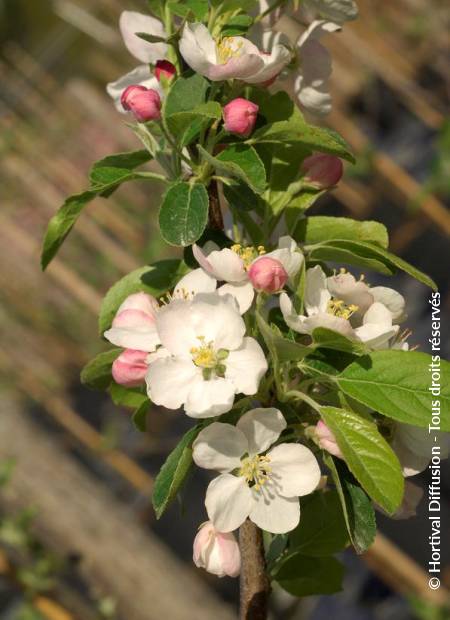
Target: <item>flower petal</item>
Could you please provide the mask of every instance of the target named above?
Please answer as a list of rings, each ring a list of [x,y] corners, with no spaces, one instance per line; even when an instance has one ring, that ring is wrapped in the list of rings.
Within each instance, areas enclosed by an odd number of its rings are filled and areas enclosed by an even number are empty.
[[[192,347],[198,346],[198,335],[190,308],[191,302],[188,300],[176,299],[162,307],[156,318],[156,326],[163,346],[169,350],[171,354],[188,356]]]
[[[254,289],[250,281],[245,281],[240,283],[227,283],[218,288],[217,291],[219,295],[232,295],[236,300],[238,304],[240,313],[242,315],[251,307],[254,297]]]
[[[363,325],[355,329],[356,335],[366,344],[372,348],[380,348],[386,345],[390,339],[397,333],[399,326],[393,326],[391,312],[381,303],[375,301],[365,314],[363,320]]]
[[[119,27],[126,47],[132,55],[142,62],[147,63],[153,63],[160,59],[164,59],[167,53],[168,48],[166,43],[150,43],[138,37],[135,33],[144,33],[149,34],[163,38],[166,37],[164,27],[160,21],[150,16],[133,11],[122,11],[119,21]]]
[[[382,303],[391,313],[393,322],[398,323],[402,321],[405,317],[405,300],[403,296],[395,290],[388,287],[378,286],[370,288],[370,292],[376,302]]]
[[[228,248],[224,248],[218,251],[213,251],[208,255],[207,259],[212,268],[214,276],[220,281],[231,282],[235,283],[247,280],[247,276],[242,258],[234,251]]]
[[[130,72],[124,75],[117,80],[113,82],[108,83],[106,87],[106,91],[114,101],[116,109],[120,112],[125,114],[126,112],[121,103],[121,96],[123,92],[128,86],[135,85],[139,85],[156,90],[162,96],[160,85],[156,77],[151,74],[148,65],[140,65]]]
[[[230,424],[214,422],[200,432],[193,444],[193,459],[196,465],[205,469],[213,469],[223,473],[229,472],[241,465],[241,458],[248,450],[248,443],[246,438],[242,431]]]
[[[280,435],[287,425],[285,418],[279,410],[275,408],[256,408],[245,413],[239,420],[236,426],[245,436],[248,442],[248,451],[250,455],[258,454],[266,451],[271,445],[277,441]]]
[[[215,350],[221,349],[234,350],[241,346],[246,329],[244,321],[240,315],[237,303],[231,295],[219,295],[216,293],[199,293],[193,300],[189,311],[192,322],[195,326],[195,331],[197,336],[203,336],[206,342],[213,342]]]
[[[277,76],[290,61],[292,55],[289,49],[284,45],[275,43],[270,54],[263,54],[261,57],[263,61],[263,65],[261,69],[254,74],[246,78],[242,78],[248,83],[253,84],[258,84],[268,82]]]
[[[301,496],[309,494],[315,490],[320,481],[321,475],[319,464],[316,458],[310,449],[303,445],[291,443],[289,444],[281,444],[272,449],[267,455],[270,459],[271,477],[275,481],[278,493],[285,497]]]
[[[277,494],[273,486],[269,484],[265,484],[260,491],[252,490],[254,503],[249,515],[251,520],[259,527],[264,530],[276,534],[286,533],[293,530],[298,524],[300,520],[300,505],[297,497],[291,498],[286,498]]]
[[[217,283],[216,279],[206,272],[201,267],[190,272],[181,279],[176,286],[173,293],[173,297],[188,298],[192,297],[195,295],[202,292],[214,292],[216,289]]]
[[[156,326],[155,320],[149,315],[139,310],[120,310],[113,321],[112,327],[104,333],[104,337],[117,346],[143,351],[150,352],[155,350],[160,341]]]
[[[179,49],[181,54],[186,62],[193,70],[202,75],[207,75],[209,69],[216,61],[216,45],[214,40],[205,25],[198,23],[188,23],[184,26],[182,35],[179,44]]]
[[[198,381],[203,384],[203,380],[200,369],[195,366],[191,360],[180,358],[175,358],[165,357],[155,360],[150,364],[146,379],[148,394],[153,403],[157,405],[161,405],[169,409],[177,409],[181,407],[186,400],[189,392]]]
[[[247,485],[243,477],[237,477],[227,473],[219,476],[212,481],[209,485],[206,493],[205,504],[209,519],[213,522],[215,528],[222,532],[230,532],[236,529],[245,521],[249,514],[254,503],[251,490]]]
[[[323,312],[320,313],[307,317],[303,323],[304,333],[308,333],[311,334],[314,329],[322,327],[339,333],[353,340],[357,339],[357,329],[354,331],[349,321],[341,317],[337,317],[331,314]]]
[[[253,338],[249,337],[245,337],[241,346],[237,349],[230,352],[225,362],[226,368],[225,377],[231,381],[235,387],[236,393],[242,393],[248,395],[256,394],[261,379],[269,368],[263,350],[257,341]]]
[[[306,270],[305,293],[304,303],[306,312],[309,316],[317,314],[320,312],[326,312],[328,302],[331,298],[331,295],[327,288],[327,279],[325,274],[319,264],[314,267]]]
[[[280,307],[284,320],[289,327],[295,331],[302,333],[308,333],[304,325],[305,321],[307,317],[297,314],[294,308],[292,301],[286,293],[281,293],[279,300]]]
[[[223,414],[231,409],[233,405],[235,393],[235,387],[231,381],[221,378],[214,378],[216,379],[204,380],[195,383],[189,391],[185,403],[185,411],[188,416],[195,418],[205,418],[212,417]]]

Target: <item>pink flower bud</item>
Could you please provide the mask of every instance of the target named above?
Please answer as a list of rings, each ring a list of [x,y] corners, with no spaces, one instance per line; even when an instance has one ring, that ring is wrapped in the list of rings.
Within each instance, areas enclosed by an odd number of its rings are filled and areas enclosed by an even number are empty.
[[[125,349],[116,359],[112,366],[112,375],[115,382],[126,387],[136,387],[144,383],[145,378],[148,368],[147,357],[149,353],[131,349]]]
[[[240,574],[241,559],[239,546],[233,533],[222,533],[217,531],[210,521],[206,521],[200,528],[194,540],[193,547],[193,560],[196,566],[220,577],[228,576],[232,577],[236,577]]]
[[[324,422],[320,420],[316,425],[315,434],[317,440],[319,445],[322,449],[327,451],[334,456],[343,459],[343,455],[337,443],[334,435],[332,432]]]
[[[158,60],[156,63],[154,73],[155,77],[160,81],[162,76],[168,80],[170,80],[175,77],[177,72],[175,67],[170,61],[166,60]]]
[[[161,115],[161,99],[159,94],[156,90],[147,88],[141,85],[129,85],[123,92],[121,96],[121,103],[124,109],[131,112],[137,121],[141,122],[145,122],[159,119]]]
[[[224,126],[227,131],[246,137],[251,133],[255,125],[259,108],[259,106],[248,100],[243,98],[236,98],[226,105],[223,109]]]
[[[327,154],[317,153],[308,157],[303,161],[301,169],[304,174],[304,181],[321,189],[329,188],[337,184],[343,175],[343,166],[342,162],[338,157]]]
[[[280,261],[270,257],[264,257],[256,259],[251,265],[248,271],[248,276],[254,288],[258,291],[263,291],[270,294],[282,290],[288,279],[288,275],[284,267]]]

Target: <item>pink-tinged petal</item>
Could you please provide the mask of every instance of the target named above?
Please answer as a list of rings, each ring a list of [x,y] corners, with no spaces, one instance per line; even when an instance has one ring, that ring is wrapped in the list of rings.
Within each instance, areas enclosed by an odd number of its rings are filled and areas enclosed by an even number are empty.
[[[149,89],[141,85],[130,85],[123,91],[121,98],[121,102],[123,109],[131,113],[138,122],[147,122],[160,119],[161,113],[161,98],[157,90]]]
[[[252,102],[244,98],[236,98],[229,102],[223,109],[224,127],[227,131],[241,136],[248,137],[252,132],[256,122],[259,108],[259,106]]]
[[[148,352],[130,349],[125,349],[112,364],[112,376],[115,382],[126,387],[135,387],[144,384],[146,375],[148,368],[148,361],[147,363]]]
[[[239,420],[236,426],[244,435],[247,439],[248,443],[248,451],[250,455],[258,454],[266,451],[271,445],[277,441],[280,435],[287,425],[285,418],[279,410],[275,408],[256,408],[245,413]]]
[[[139,292],[130,295],[125,299],[119,307],[117,314],[125,310],[139,310],[151,316],[155,317],[159,309],[158,301],[152,296],[143,292]]]
[[[158,80],[150,72],[149,65],[140,65],[130,72],[113,82],[107,84],[106,90],[109,95],[114,101],[116,109],[122,113],[126,113],[121,103],[121,97],[124,90],[131,85],[138,85],[157,90],[162,97],[162,92]]]
[[[169,81],[176,77],[177,72],[176,68],[170,61],[162,59],[157,61],[155,65],[154,74],[158,81],[161,81],[161,77]]]
[[[182,35],[179,44],[179,49],[181,54],[185,61],[193,70],[202,75],[207,75],[208,70],[216,61],[216,44],[205,25],[198,23],[188,23],[184,26]]]
[[[291,443],[289,444],[281,444],[270,450],[267,456],[270,458],[271,477],[274,481],[279,494],[285,497],[303,496],[312,493],[317,487],[320,481],[321,475],[319,464],[316,458],[310,449],[303,445]]]
[[[122,11],[119,21],[119,27],[126,47],[132,55],[142,62],[147,63],[153,63],[160,59],[165,57],[167,53],[167,44],[162,42],[154,43],[150,43],[137,36],[136,33],[144,33],[163,38],[166,37],[164,27],[160,21],[150,16],[133,11]]]
[[[241,458],[248,450],[248,443],[246,437],[238,427],[229,424],[214,422],[200,432],[193,444],[193,459],[197,466],[207,469],[213,469],[223,473],[229,472],[241,466]]]
[[[325,423],[321,419],[316,426],[315,433],[316,439],[320,448],[327,451],[334,456],[343,459],[343,455],[337,443],[335,436]]]
[[[194,383],[188,393],[185,403],[185,411],[188,416],[199,419],[204,418],[214,417],[225,413],[231,409],[233,405],[235,393],[235,387],[231,381],[221,378],[216,378]]]
[[[265,483],[258,492],[253,488],[252,492],[254,503],[249,515],[251,520],[259,527],[264,530],[276,534],[286,533],[293,530],[298,524],[300,520],[300,505],[297,497],[291,498],[286,498],[278,495],[274,486],[269,483]]]
[[[239,574],[240,570],[241,560],[239,546],[235,537],[232,533],[226,533],[218,532],[214,527],[211,522],[206,522],[201,527],[194,541],[193,548],[193,560],[195,565],[206,570],[210,573],[220,577],[228,576],[235,577]]]
[[[242,393],[248,395],[256,394],[261,380],[268,368],[267,360],[261,347],[255,339],[250,337],[245,337],[242,342],[241,346],[237,349],[230,352],[225,362],[226,369],[225,373],[225,377],[231,381],[235,388],[236,393]]]
[[[252,494],[243,477],[237,477],[227,473],[220,475],[212,481],[209,485],[206,493],[205,504],[209,519],[211,520],[217,530],[227,533],[237,529],[247,518],[252,508],[254,501]]]
[[[239,575],[241,567],[241,557],[239,545],[235,537],[232,533],[228,533],[216,532],[216,540],[219,547],[221,556],[223,569],[226,575],[230,577],[236,577]]]
[[[204,75],[213,81],[222,81],[230,79],[240,79],[248,82],[251,77],[259,73],[264,67],[264,61],[260,55],[252,54],[244,54],[240,56],[233,57],[224,64],[215,64],[210,66]]]
[[[148,395],[154,404],[163,406],[169,409],[178,409],[183,405],[187,398],[189,392],[197,382],[203,382],[200,369],[195,366],[192,361],[179,358],[164,357],[155,361],[150,364],[146,377]]]
[[[202,269],[203,269],[209,274],[214,276],[214,271],[213,267],[209,261],[208,262],[207,256],[201,248],[195,243],[192,247],[194,257]]]
[[[343,174],[343,162],[337,157],[332,155],[321,153],[315,153],[304,160],[302,164],[301,169],[304,174],[303,180],[307,183],[319,189],[327,189],[337,185]],[[334,293],[330,290],[333,295]]]
[[[157,332],[156,325],[154,318],[148,314],[139,310],[127,309],[118,312],[113,321],[112,327],[104,333],[104,337],[117,346],[143,351],[152,352],[160,342],[159,336]]]
[[[253,285],[248,281],[244,281],[239,283],[226,283],[217,289],[217,293],[222,296],[225,295],[231,295],[236,301],[238,305],[240,314],[243,315],[251,306],[255,295]]]

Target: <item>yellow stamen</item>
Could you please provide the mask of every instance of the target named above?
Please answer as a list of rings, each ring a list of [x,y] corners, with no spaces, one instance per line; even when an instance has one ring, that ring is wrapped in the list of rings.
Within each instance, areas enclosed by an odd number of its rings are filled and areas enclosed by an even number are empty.
[[[245,478],[246,482],[256,490],[258,491],[268,482],[271,469],[268,465],[270,462],[270,457],[266,456],[254,455],[256,456],[249,456],[242,461],[242,465],[239,471],[239,475]]]
[[[220,64],[224,64],[230,60],[231,58],[240,56],[242,52],[241,49],[243,44],[242,41],[236,41],[234,37],[224,37],[220,40],[219,40],[216,47],[217,51],[217,58]]]
[[[327,312],[339,318],[343,318],[347,320],[351,318],[351,316],[360,308],[354,304],[346,305],[343,300],[333,298],[329,300],[327,307]]]
[[[254,246],[243,246],[240,244],[235,244],[230,248],[234,252],[243,260],[246,270],[250,265],[257,257],[262,255],[266,253],[265,247],[261,245],[255,248]]]

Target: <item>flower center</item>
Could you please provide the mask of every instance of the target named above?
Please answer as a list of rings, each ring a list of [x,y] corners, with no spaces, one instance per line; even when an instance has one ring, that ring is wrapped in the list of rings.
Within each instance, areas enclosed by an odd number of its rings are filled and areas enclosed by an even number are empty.
[[[234,252],[243,260],[246,270],[256,258],[265,254],[266,252],[264,246],[256,246],[258,247],[250,246],[243,246],[240,244],[235,244],[230,248]]]
[[[241,467],[239,470],[238,475],[244,477],[248,485],[258,491],[269,480],[271,469],[269,465],[270,461],[270,456],[253,455],[255,456],[249,456],[243,459]]]
[[[242,41],[236,41],[234,37],[223,37],[216,43],[217,57],[220,64],[224,64],[234,57],[238,57],[241,55]]]
[[[209,380],[213,376],[224,377],[226,369],[224,362],[230,353],[224,349],[215,350],[212,342],[206,342],[204,336],[198,336],[199,346],[197,347],[192,347],[190,350],[194,364],[198,367],[202,368],[203,372],[203,376],[205,380]]]
[[[346,305],[342,299],[331,298],[327,305],[327,312],[332,315],[341,318],[348,320],[359,308],[358,306],[354,304]]]

